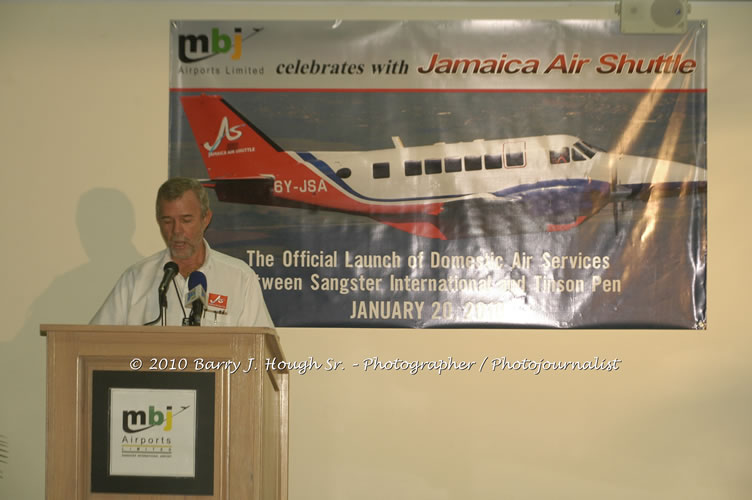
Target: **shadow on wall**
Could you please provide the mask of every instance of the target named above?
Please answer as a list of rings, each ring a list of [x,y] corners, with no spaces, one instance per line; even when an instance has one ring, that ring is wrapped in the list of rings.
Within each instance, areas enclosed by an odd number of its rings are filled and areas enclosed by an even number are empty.
[[[87,262],[54,278],[47,288],[36,298],[27,312],[24,326],[8,343],[0,343],[0,382],[2,389],[2,400],[14,403],[0,405],[0,433],[7,442],[25,443],[5,455],[0,484],[0,498],[44,498],[46,344],[39,332],[39,324],[50,323],[86,324],[97,310],[124,269],[142,258],[132,243],[136,225],[133,205],[123,193],[114,189],[97,188],[82,194],[78,204],[76,221],[81,243],[88,258]]]
[[[3,479],[3,472],[4,468],[7,464],[8,456],[8,451],[9,451],[7,438],[4,434],[0,434],[0,479]]]

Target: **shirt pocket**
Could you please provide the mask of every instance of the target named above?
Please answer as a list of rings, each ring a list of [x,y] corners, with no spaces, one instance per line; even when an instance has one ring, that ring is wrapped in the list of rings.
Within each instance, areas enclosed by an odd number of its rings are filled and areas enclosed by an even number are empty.
[[[232,316],[228,311],[219,311],[211,309],[205,310],[202,320],[202,326],[234,326],[236,322]]]

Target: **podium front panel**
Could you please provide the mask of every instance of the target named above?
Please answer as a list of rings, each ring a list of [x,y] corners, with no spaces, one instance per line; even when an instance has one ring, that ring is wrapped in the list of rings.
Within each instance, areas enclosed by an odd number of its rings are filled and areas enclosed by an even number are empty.
[[[48,336],[47,499],[112,499],[115,492],[122,499],[213,499],[258,498],[281,499],[287,498],[288,372],[266,370],[263,362],[268,356],[284,360],[275,331],[268,329],[142,327],[103,327],[63,325],[43,325],[42,332]]]

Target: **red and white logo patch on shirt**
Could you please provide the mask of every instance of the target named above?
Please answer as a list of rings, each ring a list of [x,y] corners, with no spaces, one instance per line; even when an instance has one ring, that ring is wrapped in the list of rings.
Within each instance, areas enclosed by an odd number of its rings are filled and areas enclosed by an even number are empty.
[[[215,308],[219,309],[226,310],[228,302],[228,297],[224,295],[220,295],[215,293],[209,293],[208,300],[208,305]]]

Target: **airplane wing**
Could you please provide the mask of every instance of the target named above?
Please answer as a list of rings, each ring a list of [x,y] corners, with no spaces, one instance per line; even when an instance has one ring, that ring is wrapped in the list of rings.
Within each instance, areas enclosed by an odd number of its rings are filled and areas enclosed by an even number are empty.
[[[386,220],[374,218],[379,222],[399,230],[419,236],[435,239],[446,240],[447,238],[435,223],[426,221],[402,221],[404,222]]]
[[[233,203],[254,204],[269,205],[274,204],[273,187],[274,179],[266,176],[259,176],[259,177],[225,179],[216,179],[202,180],[201,183],[206,187],[214,190],[219,201]]]

